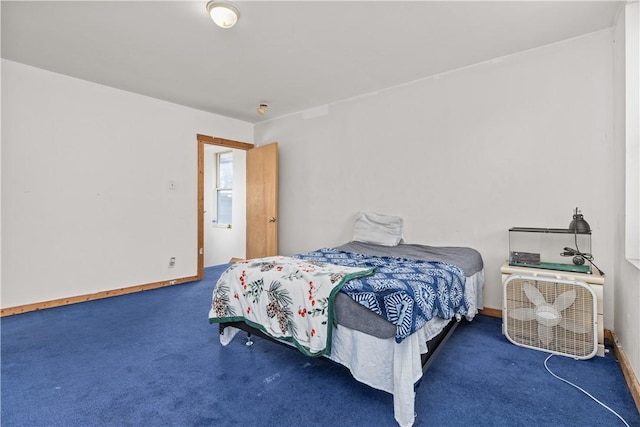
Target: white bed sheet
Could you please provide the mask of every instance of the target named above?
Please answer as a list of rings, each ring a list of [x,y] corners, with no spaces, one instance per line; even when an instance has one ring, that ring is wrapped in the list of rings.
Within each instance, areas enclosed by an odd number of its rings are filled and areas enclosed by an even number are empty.
[[[421,354],[427,353],[426,342],[440,333],[450,321],[436,317],[429,321],[425,326],[408,337],[400,343],[396,343],[394,338],[382,339],[338,325],[333,329],[332,350],[328,358],[348,368],[355,379],[374,388],[391,393],[394,397],[394,417],[401,427],[411,427],[415,420],[415,398],[414,385],[422,376]],[[482,270],[465,280],[465,295],[469,304],[469,314],[464,317],[471,321],[482,307],[482,291],[484,283],[484,272]]]

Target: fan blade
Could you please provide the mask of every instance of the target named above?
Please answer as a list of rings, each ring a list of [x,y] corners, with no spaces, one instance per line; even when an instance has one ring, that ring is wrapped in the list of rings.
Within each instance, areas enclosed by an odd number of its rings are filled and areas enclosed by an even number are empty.
[[[553,328],[545,326],[541,324],[539,324],[538,329],[538,336],[541,342],[546,346],[547,346],[553,341],[554,337]]]
[[[585,334],[590,330],[587,324],[583,322],[579,322],[572,319],[563,318],[558,326],[560,326],[569,331],[579,334]]]
[[[535,320],[536,316],[535,314],[535,310],[530,308],[516,308],[509,311],[509,317],[518,320],[524,321],[528,321]]]
[[[562,311],[571,306],[574,302],[576,298],[576,293],[574,290],[570,290],[563,293],[557,296],[553,304],[553,305],[558,311]]]
[[[523,289],[525,293],[529,299],[535,306],[539,306],[547,302],[541,292],[534,286],[527,282],[523,282]]]

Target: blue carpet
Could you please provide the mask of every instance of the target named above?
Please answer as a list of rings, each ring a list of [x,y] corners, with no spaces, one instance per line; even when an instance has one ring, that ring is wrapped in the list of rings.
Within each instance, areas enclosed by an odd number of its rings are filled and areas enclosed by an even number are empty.
[[[309,426],[394,426],[392,396],[356,382],[347,370],[322,358],[307,358],[297,351],[255,338],[253,347],[246,347],[240,336],[225,348],[219,344],[217,325],[209,325],[207,318],[213,285],[225,266],[206,268],[203,281],[8,317],[1,318],[1,426]],[[416,400],[417,426],[543,426],[623,426],[621,421],[582,393],[551,376],[542,365],[549,354],[514,346],[503,337],[500,320],[479,315],[473,323],[461,323],[418,386]],[[616,360],[610,356],[580,361],[554,355],[547,364],[554,373],[581,386],[624,417],[630,426],[640,426],[640,418]]]

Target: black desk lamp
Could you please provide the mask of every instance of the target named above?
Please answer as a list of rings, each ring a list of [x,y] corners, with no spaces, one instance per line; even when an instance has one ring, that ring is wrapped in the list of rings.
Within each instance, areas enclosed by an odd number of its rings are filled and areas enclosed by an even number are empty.
[[[579,209],[576,207],[573,217],[568,229],[574,233],[575,249],[571,248],[565,247],[562,256],[572,256],[574,265],[583,265],[587,261],[597,269],[602,276],[605,276],[604,272],[597,267],[593,261],[593,256],[589,253],[582,253],[578,247],[577,234],[582,233],[591,233],[591,228],[580,212],[579,214]]]
[[[591,230],[589,225],[585,219],[584,221],[583,215],[579,211],[576,206],[575,212],[573,216],[573,219],[570,224],[568,228],[575,233],[589,233]]]

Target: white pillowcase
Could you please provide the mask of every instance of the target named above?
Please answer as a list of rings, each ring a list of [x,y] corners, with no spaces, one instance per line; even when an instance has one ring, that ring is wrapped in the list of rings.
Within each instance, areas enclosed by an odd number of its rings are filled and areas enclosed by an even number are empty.
[[[361,212],[357,214],[354,229],[353,240],[361,242],[370,243],[387,246],[397,246],[403,238],[403,218],[396,216],[374,213]]]

